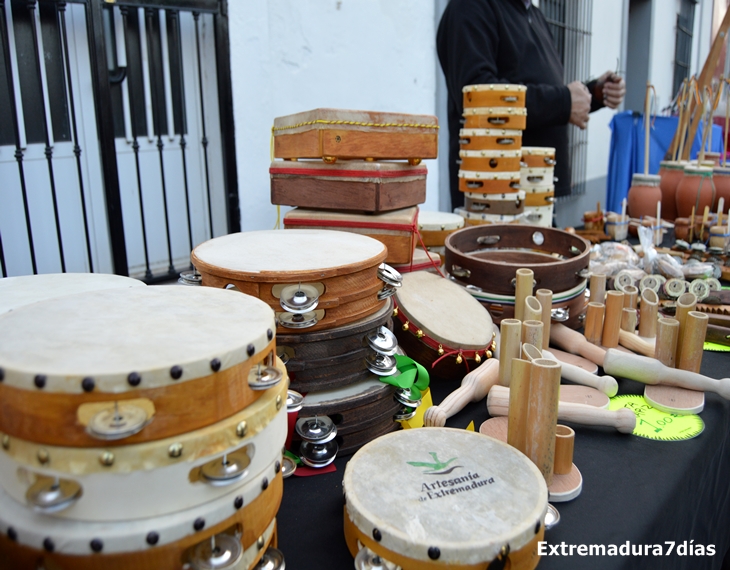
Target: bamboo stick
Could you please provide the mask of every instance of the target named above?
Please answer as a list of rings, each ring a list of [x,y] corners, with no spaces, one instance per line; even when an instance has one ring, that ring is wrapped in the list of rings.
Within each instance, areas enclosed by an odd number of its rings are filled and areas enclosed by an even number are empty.
[[[534,273],[532,270],[525,268],[521,268],[516,270],[515,313],[514,317],[520,321],[524,320],[524,303],[526,298],[531,295],[533,291]]]
[[[677,364],[678,369],[699,373],[703,355],[703,348],[709,319],[706,313],[695,311],[691,311],[686,314],[682,339],[683,344]]]
[[[563,425],[556,425],[556,432],[555,454],[554,465],[554,474],[569,474],[572,468],[574,450],[575,432],[570,428]]]
[[[623,307],[628,308],[636,309],[638,304],[639,291],[637,287],[633,285],[628,285],[623,288],[624,297],[623,302]]]
[[[606,307],[604,317],[604,322],[602,334],[602,345],[607,348],[614,348],[618,346],[618,340],[621,318],[621,313],[623,306],[623,293],[619,291],[609,291],[606,295]]]
[[[637,324],[637,313],[636,309],[624,307],[621,314],[621,322],[620,327],[622,331],[628,332],[632,334],[635,332]]]
[[[526,447],[527,414],[530,391],[531,378],[533,366],[531,362],[520,359],[514,359],[512,365],[512,374],[510,382],[508,399],[509,403],[508,414],[508,444],[525,454]]]
[[[679,322],[673,318],[659,318],[657,322],[656,333],[655,358],[664,365],[671,368],[675,368],[676,349],[679,327]]]
[[[522,322],[516,319],[503,319],[500,324],[500,331],[499,380],[500,385],[505,386],[510,386],[512,360],[520,357],[520,349]]]
[[[525,453],[540,470],[548,486],[552,483],[555,452],[555,437],[558,418],[558,409],[561,365],[554,361],[546,359],[538,359],[533,362],[527,413],[527,427],[525,443],[526,449]]]
[[[531,295],[525,298],[523,313],[523,321],[534,320],[541,320],[542,314],[542,307],[540,302],[535,295]]]
[[[644,338],[654,338],[656,334],[659,297],[654,290],[648,288],[643,290],[641,296],[639,323],[639,335]]]
[[[549,346],[549,340],[551,321],[552,299],[552,291],[548,289],[538,289],[535,294],[542,307],[542,313],[540,319],[543,323],[543,343],[542,348],[546,350]]]
[[[605,307],[604,303],[598,302],[590,302],[587,307],[585,326],[585,336],[589,343],[600,346],[601,344]]]
[[[589,288],[590,292],[589,302],[605,303],[606,283],[606,274],[593,274],[590,278]]]
[[[537,347],[543,345],[543,323],[538,320],[527,320],[522,323],[522,343],[531,344]]]
[[[678,366],[681,359],[682,346],[683,342],[686,317],[688,313],[695,310],[697,303],[697,297],[692,293],[684,293],[677,299],[676,306],[675,317],[679,323],[679,328],[677,338],[677,345],[675,357],[675,366]]]

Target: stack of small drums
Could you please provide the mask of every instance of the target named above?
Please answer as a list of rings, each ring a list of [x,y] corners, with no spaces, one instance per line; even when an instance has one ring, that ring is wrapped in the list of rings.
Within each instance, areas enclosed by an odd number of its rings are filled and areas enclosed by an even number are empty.
[[[522,162],[520,187],[525,192],[525,217],[528,223],[545,227],[552,227],[555,189],[554,184],[555,149],[550,147],[522,147]]]
[[[282,495],[282,449],[287,433],[285,368],[275,354],[275,316],[261,300],[227,291],[201,288],[121,286],[56,297],[18,306],[0,316],[0,529],[0,568],[96,569],[224,569],[284,568],[283,556],[276,548],[276,516]]]
[[[418,226],[422,243],[429,252],[437,253],[441,258],[442,263],[445,252],[444,244],[447,237],[452,233],[464,227],[465,223],[465,219],[460,215],[447,212],[433,211],[423,211],[419,211]]]
[[[515,223],[524,210],[526,194],[520,188],[520,172],[522,153],[522,131],[526,128],[525,86],[504,84],[483,84],[479,85],[468,85],[463,88],[464,128],[460,130],[460,151],[459,190],[465,193],[465,208],[457,208],[455,212],[465,218],[467,226],[488,223]]]
[[[216,238],[197,246],[192,254],[192,262],[201,275],[203,286],[230,288],[261,298],[277,313],[277,353],[285,363],[291,380],[290,403],[290,424],[294,426],[291,449],[298,454],[305,465],[317,468],[330,464],[338,452],[351,452],[371,439],[399,428],[394,418],[400,409],[396,388],[378,379],[395,373],[397,342],[391,331],[393,304],[391,297],[401,285],[401,275],[383,262],[388,250],[381,242],[361,234],[328,230],[298,230],[293,229],[238,233]]]

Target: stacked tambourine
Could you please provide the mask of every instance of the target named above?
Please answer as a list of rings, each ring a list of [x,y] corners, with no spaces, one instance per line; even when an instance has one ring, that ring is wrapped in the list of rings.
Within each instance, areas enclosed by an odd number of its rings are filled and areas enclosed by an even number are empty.
[[[127,286],[122,282],[116,286],[70,288],[25,301],[0,316],[0,529],[0,568],[107,569],[252,569],[285,567],[281,553],[276,548],[276,517],[282,494],[282,448],[287,434],[286,397],[286,370],[275,354],[275,315],[266,304],[250,296],[209,288]]]
[[[528,223],[545,227],[552,227],[554,204],[554,181],[555,149],[550,147],[522,147],[522,162],[520,186],[525,195],[524,202],[524,217]]]
[[[465,206],[454,211],[464,217],[467,225],[475,225],[487,223],[516,223],[525,208],[525,193],[520,187],[520,179],[522,152],[522,131],[526,128],[525,86],[504,84],[467,85],[463,88],[464,128],[460,130],[460,151],[459,190],[465,193]]]
[[[331,229],[368,235],[387,245],[387,262],[391,264],[411,264],[416,240],[418,204],[425,202],[427,170],[421,159],[437,158],[438,124],[435,116],[331,109],[318,109],[277,118],[272,129],[274,157],[280,159],[270,165],[272,204],[297,206],[283,216],[286,229]]]

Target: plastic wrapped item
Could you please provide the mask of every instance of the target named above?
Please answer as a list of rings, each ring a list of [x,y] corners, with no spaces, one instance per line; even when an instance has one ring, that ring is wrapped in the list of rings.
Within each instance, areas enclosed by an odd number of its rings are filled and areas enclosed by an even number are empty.
[[[636,280],[640,279],[644,273],[640,268],[640,259],[631,246],[615,242],[605,242],[592,247],[589,268],[592,273],[600,273],[604,274],[609,278],[615,276],[619,271],[626,270],[638,270]]]
[[[715,272],[715,268],[712,263],[702,262],[696,260],[690,259],[686,264],[682,266],[682,269],[684,277],[689,280],[701,278],[703,279],[714,277]]]
[[[677,257],[667,254],[659,254],[655,256],[654,265],[654,271],[651,272],[664,276],[668,279],[673,278],[684,278],[683,267],[682,263]]]

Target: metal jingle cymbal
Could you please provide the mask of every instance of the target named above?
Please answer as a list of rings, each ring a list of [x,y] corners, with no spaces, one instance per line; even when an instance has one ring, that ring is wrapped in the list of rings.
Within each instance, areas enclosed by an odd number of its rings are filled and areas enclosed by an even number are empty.
[[[303,441],[300,446],[300,457],[303,463],[308,466],[314,468],[321,468],[326,466],[333,462],[339,449],[339,446],[336,440],[333,439],[325,443],[315,443],[308,441]]]
[[[315,325],[319,321],[314,311],[303,313],[284,312],[278,315],[279,322],[283,327],[297,329],[307,328]]]
[[[262,367],[261,364],[253,367],[249,370],[248,381],[249,387],[253,390],[266,390],[279,383],[283,377],[283,373],[277,368],[270,366]]]
[[[194,548],[190,558],[190,565],[195,570],[221,570],[228,569],[233,570],[243,555],[243,549],[239,540],[232,535],[224,534],[219,534],[207,539],[200,543]]]
[[[394,398],[400,403],[408,407],[414,408],[418,407],[421,403],[421,398],[414,398],[412,393],[410,389],[400,389],[395,392]]]
[[[397,288],[402,285],[402,275],[396,270],[388,264],[382,263],[378,269],[378,277],[387,284]]]
[[[25,496],[27,502],[31,505],[34,510],[45,513],[59,512],[71,506],[82,495],[82,488],[77,482],[65,479],[55,479],[47,477],[41,477],[32,485],[28,489]]]
[[[293,390],[288,390],[286,403],[287,407],[287,413],[291,413],[299,411],[302,407],[304,398],[302,394]]]
[[[201,468],[201,474],[208,483],[215,486],[224,486],[235,482],[245,477],[251,461],[246,448],[242,448],[214,460],[205,464]]]
[[[397,570],[398,566],[383,559],[368,548],[363,546],[358,552],[354,560],[356,570]]]
[[[395,373],[397,370],[396,360],[393,356],[372,352],[366,359],[367,368],[374,374],[381,376],[389,376]]]
[[[276,548],[270,546],[266,551],[259,562],[254,568],[253,570],[285,570],[285,561],[283,553]]]
[[[286,311],[297,314],[303,314],[314,310],[317,306],[319,298],[319,292],[313,285],[292,285],[282,288],[280,295],[280,305]]]
[[[86,431],[92,437],[104,440],[117,440],[131,436],[141,431],[150,421],[147,412],[139,406],[131,404],[120,404],[115,402],[113,406],[102,410],[92,416],[87,425]]]
[[[380,326],[377,330],[370,333],[366,336],[367,343],[373,350],[380,354],[391,356],[397,352],[398,342],[393,332],[384,326]]]
[[[316,416],[314,417],[304,417],[297,419],[295,426],[297,434],[305,441],[320,444],[326,443],[334,439],[337,434],[337,428],[333,421],[327,416]]]

